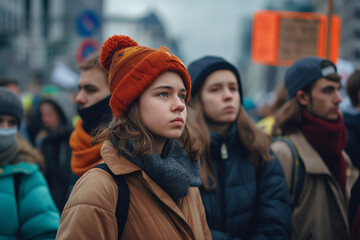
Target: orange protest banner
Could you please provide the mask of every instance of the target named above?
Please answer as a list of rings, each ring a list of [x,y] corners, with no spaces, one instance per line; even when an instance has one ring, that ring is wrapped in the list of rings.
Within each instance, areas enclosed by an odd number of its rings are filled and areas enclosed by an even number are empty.
[[[326,58],[327,52],[327,37],[328,19],[326,14],[298,12],[278,11],[264,10],[255,13],[253,21],[251,52],[251,57],[253,62],[262,64],[271,65],[289,66],[294,61],[305,56],[317,56]],[[336,63],[339,56],[340,41],[341,21],[340,17],[336,15],[332,15],[331,22],[329,59]]]

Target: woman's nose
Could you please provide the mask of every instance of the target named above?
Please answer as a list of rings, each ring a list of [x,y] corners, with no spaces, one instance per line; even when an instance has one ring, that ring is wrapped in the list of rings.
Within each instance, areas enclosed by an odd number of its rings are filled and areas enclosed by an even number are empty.
[[[173,111],[178,111],[182,112],[183,111],[185,107],[185,103],[180,98],[176,97],[174,101],[175,101],[173,105]]]
[[[231,99],[233,97],[233,93],[230,89],[226,88],[224,88],[224,92],[223,96],[225,100]]]

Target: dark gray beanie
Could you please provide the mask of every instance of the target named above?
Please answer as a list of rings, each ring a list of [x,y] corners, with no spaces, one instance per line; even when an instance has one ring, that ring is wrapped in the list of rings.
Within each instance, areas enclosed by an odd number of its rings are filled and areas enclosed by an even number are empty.
[[[24,114],[22,103],[19,97],[14,93],[7,88],[5,87],[0,87],[0,114],[5,114],[15,116],[18,122],[18,127],[20,127]]]
[[[326,59],[319,58],[319,57],[312,56],[310,57],[305,57],[300,59],[295,62],[286,70],[284,78],[285,85],[289,98],[292,99],[296,94],[298,90],[303,90],[305,87],[321,78],[331,78],[330,76],[337,73],[337,69],[334,63]]]
[[[218,70],[222,70],[224,69],[232,71],[236,76],[238,83],[239,90],[241,103],[243,103],[242,87],[241,80],[239,72],[236,67],[224,59],[220,57],[210,56],[206,56],[201,58],[190,63],[188,67],[188,71],[191,77],[192,87],[191,92],[191,96],[194,97],[201,88],[204,83],[206,78],[212,73]]]

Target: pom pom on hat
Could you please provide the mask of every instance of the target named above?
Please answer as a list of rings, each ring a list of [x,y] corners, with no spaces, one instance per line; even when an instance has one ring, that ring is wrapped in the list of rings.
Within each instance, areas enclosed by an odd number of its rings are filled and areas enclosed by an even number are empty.
[[[116,117],[120,117],[124,115],[133,102],[162,74],[168,71],[175,72],[180,75],[187,90],[186,103],[189,99],[191,90],[191,83],[190,76],[185,66],[181,60],[169,52],[168,48],[161,47],[157,50],[149,47],[139,46],[132,38],[122,35],[115,35],[106,40],[101,48],[100,57],[100,62],[103,67],[109,71],[109,75],[108,79],[111,94],[111,98],[109,104],[113,113]]]
[[[129,37],[124,35],[114,35],[106,40],[102,46],[100,56],[100,62],[103,68],[104,68],[109,71],[114,53],[119,50],[124,49],[129,47],[138,46],[138,44],[136,41]]]

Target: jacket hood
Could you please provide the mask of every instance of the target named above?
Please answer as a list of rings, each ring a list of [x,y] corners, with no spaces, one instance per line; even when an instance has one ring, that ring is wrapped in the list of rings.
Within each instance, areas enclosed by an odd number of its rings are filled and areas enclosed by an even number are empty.
[[[76,112],[75,104],[71,101],[71,97],[69,93],[63,92],[59,93],[50,97],[43,98],[40,103],[48,102],[56,107],[56,108],[64,118],[66,122],[65,125],[70,128],[72,128],[72,119]]]

